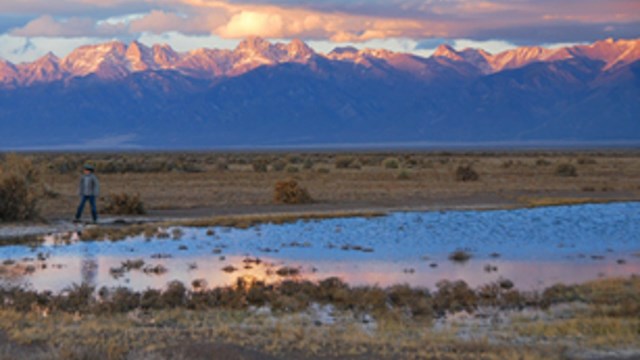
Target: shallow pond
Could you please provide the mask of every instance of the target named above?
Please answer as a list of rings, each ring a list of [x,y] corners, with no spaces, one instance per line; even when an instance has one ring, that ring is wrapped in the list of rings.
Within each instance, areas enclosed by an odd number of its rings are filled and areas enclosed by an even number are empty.
[[[222,228],[180,228],[179,239],[134,237],[115,242],[105,241],[91,242],[59,241],[59,236],[50,236],[42,246],[0,246],[0,284],[4,286],[19,285],[34,289],[59,291],[73,283],[88,282],[96,286],[127,286],[135,289],[160,288],[173,279],[189,283],[202,278],[209,287],[232,284],[239,275],[273,281],[289,278],[320,279],[336,275],[352,285],[367,284],[385,286],[400,283],[433,288],[438,281],[462,279],[474,287],[504,278],[512,280],[519,289],[540,289],[558,282],[571,283],[582,282],[605,276],[626,276],[640,273],[640,203],[614,203],[609,204],[548,207],[532,209],[484,211],[404,212],[376,218],[350,218],[304,221],[280,225],[266,224],[246,229]],[[467,262],[454,262],[447,257],[456,250],[464,250],[473,256]],[[129,268],[123,268],[122,262],[139,259],[143,261]],[[282,267],[300,270],[283,274]],[[170,235],[176,229],[166,229]]]

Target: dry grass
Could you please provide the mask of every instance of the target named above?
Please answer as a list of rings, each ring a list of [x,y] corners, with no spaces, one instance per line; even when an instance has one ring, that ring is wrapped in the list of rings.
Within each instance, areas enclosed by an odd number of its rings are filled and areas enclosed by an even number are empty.
[[[489,359],[555,359],[560,357],[552,352],[553,347],[545,346],[536,348],[493,345],[482,339],[462,341],[450,334],[432,331],[422,323],[400,325],[392,321],[379,324],[378,329],[372,332],[350,319],[350,313],[341,314],[339,323],[319,326],[309,322],[305,314],[275,317],[256,315],[235,311],[200,311],[165,310],[106,317],[77,318],[72,315],[56,314],[45,318],[36,314],[25,314],[6,311],[0,311],[1,324],[17,324],[9,329],[1,325],[16,345],[41,344],[53,358],[94,358],[98,355],[104,359],[182,358],[202,344],[232,344],[242,348],[255,350],[254,355],[240,358],[257,359],[269,356],[285,359],[317,357],[322,358],[384,358]],[[203,352],[202,358],[212,354]]]
[[[586,197],[519,197],[518,202],[525,205],[529,207],[543,207],[548,206],[571,205],[576,205],[594,203],[605,203],[617,200],[613,199],[603,198],[605,199]]]
[[[519,197],[537,198],[543,197],[573,198],[585,195],[582,189],[594,189],[587,194],[594,199],[640,200],[640,152],[582,152],[572,153],[552,152],[544,153],[527,153],[398,153],[392,154],[368,153],[350,154],[308,153],[301,156],[302,164],[294,164],[299,170],[295,177],[311,192],[318,203],[333,206],[333,210],[347,208],[442,205],[464,203],[469,205],[492,203],[517,205]],[[49,168],[46,178],[50,192],[57,196],[42,198],[41,213],[48,218],[68,218],[77,205],[77,184],[81,164],[88,160],[95,162],[118,160],[133,164],[158,161],[179,162],[196,166],[200,172],[172,171],[145,172],[131,171],[108,173],[96,172],[106,193],[139,193],[149,213],[153,214],[161,210],[189,209],[206,209],[210,213],[218,213],[255,211],[256,207],[269,211],[273,209],[273,184],[282,179],[282,174],[272,169],[275,161],[285,170],[291,159],[288,154],[225,154],[221,153],[193,154],[45,154],[27,155],[38,168]],[[482,175],[478,181],[468,182],[451,181],[457,167],[473,163],[474,170]],[[401,168],[411,168],[411,181],[397,181],[398,169],[386,169],[382,161],[391,157],[397,160]],[[562,177],[555,175],[556,166],[568,162],[575,166],[580,177]],[[346,158],[360,167],[335,169],[336,161]],[[270,164],[268,172],[255,172],[253,162],[266,162]],[[579,158],[591,159],[597,163],[581,164]],[[314,165],[309,169],[302,165],[307,161]],[[219,162],[227,166],[223,171],[218,168]],[[512,164],[505,168],[505,162]]]
[[[613,348],[636,347],[640,346],[640,340],[638,340],[638,328],[640,328],[640,319],[636,318],[625,319],[604,317],[583,317],[567,319],[556,319],[544,322],[542,321],[536,321],[516,326],[514,330],[523,337],[538,339],[553,338],[574,339],[584,345],[591,347],[606,347]]]
[[[3,298],[3,306],[0,310],[0,330],[6,333],[15,348],[37,344],[32,355],[44,348],[56,357],[93,357],[98,354],[111,359],[148,357],[176,347],[183,351],[202,343],[230,344],[285,358],[330,357],[358,356],[368,358],[525,359],[560,359],[578,351],[625,349],[640,350],[637,332],[640,327],[640,313],[629,304],[637,304],[640,293],[640,277],[603,280],[573,286],[558,286],[542,294],[520,294],[519,306],[508,306],[513,300],[515,290],[507,290],[493,283],[474,291],[462,282],[442,282],[435,293],[403,286],[382,289],[373,287],[350,288],[335,278],[316,283],[286,281],[275,287],[240,278],[235,287],[206,290],[206,283],[201,291],[191,292],[183,285],[174,281],[164,291],[148,290],[140,294],[121,289],[99,290],[101,301],[92,300],[90,287],[78,286],[71,288],[64,297],[53,299],[27,292],[20,293],[20,301]],[[524,312],[509,310],[497,322],[491,321],[478,328],[478,319],[457,320],[444,327],[434,327],[433,312],[471,312],[478,306],[489,306],[500,309],[530,309]],[[333,321],[326,323],[307,308],[311,303],[330,304]],[[546,313],[536,309],[535,301],[544,302],[552,298],[560,305]],[[270,305],[275,312],[253,311],[252,306]],[[12,354],[12,347],[5,345],[5,353]],[[581,301],[584,306],[572,306]]]

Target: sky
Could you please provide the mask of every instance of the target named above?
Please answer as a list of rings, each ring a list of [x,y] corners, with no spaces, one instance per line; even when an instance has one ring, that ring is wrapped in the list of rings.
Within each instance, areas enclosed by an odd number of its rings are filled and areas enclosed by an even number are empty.
[[[479,47],[493,53],[524,45],[540,45],[550,47],[589,42],[607,38],[640,38],[640,0],[260,0],[0,0],[0,57],[15,63],[31,61],[51,51],[62,58],[77,46],[115,40],[128,42],[137,40],[148,45],[165,42],[180,52],[202,47],[215,48],[234,48],[241,39],[250,36],[258,36],[277,41],[300,38],[319,51],[327,52],[337,46],[371,47],[428,55],[440,44],[446,43],[456,48]]]

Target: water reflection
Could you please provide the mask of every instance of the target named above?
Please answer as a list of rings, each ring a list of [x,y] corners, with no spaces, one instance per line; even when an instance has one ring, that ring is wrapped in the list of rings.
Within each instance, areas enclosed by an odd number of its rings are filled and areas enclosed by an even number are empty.
[[[370,219],[358,218],[300,222],[282,225],[263,225],[248,229],[208,229],[184,228],[182,239],[155,239],[146,242],[141,236],[118,242],[78,242],[71,236],[63,234],[46,238],[40,247],[10,246],[0,248],[0,283],[5,286],[18,284],[41,290],[59,291],[73,283],[85,282],[97,286],[128,286],[135,289],[159,288],[176,279],[190,285],[195,280],[203,280],[210,287],[232,284],[241,275],[271,282],[283,279],[276,271],[284,266],[300,269],[299,278],[314,280],[337,276],[354,285],[364,284],[386,286],[401,283],[432,288],[442,279],[467,281],[473,287],[504,278],[511,279],[519,289],[539,289],[558,282],[573,283],[586,281],[604,276],[626,276],[640,273],[640,257],[634,256],[640,249],[640,225],[637,220],[640,203],[622,204],[592,205],[509,211],[465,211],[410,213],[397,213],[386,217]],[[455,249],[466,249],[474,256],[464,264],[451,262],[447,257]],[[123,270],[123,261],[140,259],[145,263],[139,267]],[[221,269],[231,265],[237,270],[228,273]],[[159,267],[167,268],[166,272],[144,270]]]

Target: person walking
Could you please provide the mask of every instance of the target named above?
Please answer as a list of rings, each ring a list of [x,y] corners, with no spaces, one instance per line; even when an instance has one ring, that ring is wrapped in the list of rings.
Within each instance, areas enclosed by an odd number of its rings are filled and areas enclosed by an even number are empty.
[[[100,188],[98,178],[94,175],[95,169],[91,164],[85,164],[83,167],[83,175],[80,181],[79,188],[80,203],[77,210],[75,218],[75,222],[79,222],[83,212],[86,201],[89,201],[91,208],[91,212],[93,223],[97,223],[98,217],[96,205],[96,199],[99,194]]]

